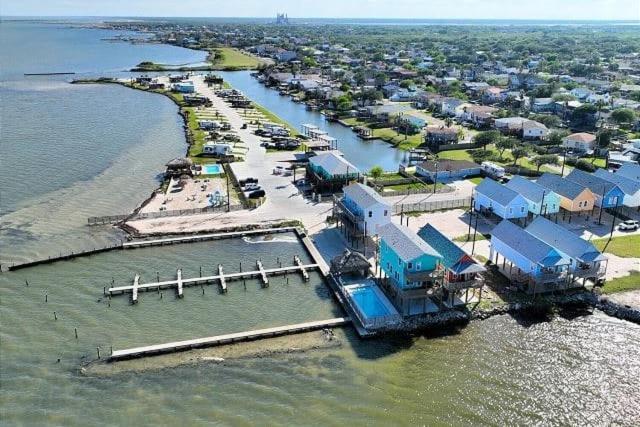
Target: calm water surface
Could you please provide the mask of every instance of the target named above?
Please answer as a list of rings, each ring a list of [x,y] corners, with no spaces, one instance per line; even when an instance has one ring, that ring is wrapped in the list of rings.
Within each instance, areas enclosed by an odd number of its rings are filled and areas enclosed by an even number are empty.
[[[640,425],[640,327],[599,314],[537,322],[503,316],[472,324],[452,335],[360,341],[350,333],[337,333],[344,343],[340,348],[163,369],[90,378],[79,373],[79,366],[95,357],[97,349],[121,348],[333,317],[341,314],[317,275],[305,284],[296,275],[271,279],[271,286],[263,290],[257,282],[233,283],[225,296],[211,287],[186,289],[184,299],[178,300],[171,291],[141,294],[139,305],[129,305],[126,295],[107,300],[101,295],[104,286],[130,283],[136,273],[145,281],[172,277],[178,267],[188,276],[212,272],[220,262],[228,272],[237,271],[240,259],[250,264],[260,257],[267,266],[275,266],[279,256],[286,264],[295,253],[309,259],[292,235],[279,235],[271,242],[232,240],[110,253],[0,275],[0,425],[294,425]],[[0,155],[2,188],[2,259],[27,259],[69,248],[76,250],[119,238],[109,228],[93,229],[83,226],[86,216],[129,211],[154,188],[164,161],[185,151],[176,109],[166,98],[110,86],[69,86],[60,78],[23,79],[22,72],[71,70],[111,74],[146,59],[169,63],[201,61],[200,53],[159,46],[136,46],[104,42],[105,32],[21,23],[1,23],[3,72],[0,93],[3,100]],[[344,142],[341,130],[356,138],[347,128],[324,123],[322,118],[262,87],[245,72],[226,75],[234,85],[296,126],[307,121],[320,124]],[[339,147],[353,160],[363,158],[363,170],[395,153],[387,146],[360,142]]]

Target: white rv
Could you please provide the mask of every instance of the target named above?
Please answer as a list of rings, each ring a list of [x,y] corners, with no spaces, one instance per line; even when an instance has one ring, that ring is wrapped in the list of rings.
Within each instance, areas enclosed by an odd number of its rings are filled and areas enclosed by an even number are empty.
[[[491,162],[486,161],[481,163],[481,170],[484,174],[493,178],[500,179],[504,177],[506,172],[504,167]]]
[[[199,120],[198,123],[199,128],[203,130],[214,130],[218,129],[222,126],[219,122],[211,120]]]
[[[203,154],[209,154],[217,156],[225,156],[232,155],[233,148],[231,144],[221,143],[208,143],[203,146]]]

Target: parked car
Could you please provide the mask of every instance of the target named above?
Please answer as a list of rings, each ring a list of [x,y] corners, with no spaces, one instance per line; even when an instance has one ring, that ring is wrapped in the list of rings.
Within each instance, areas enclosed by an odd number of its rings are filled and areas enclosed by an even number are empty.
[[[250,177],[245,179],[239,180],[239,184],[240,186],[244,186],[248,183],[258,183],[258,179],[256,178]]]
[[[621,231],[635,231],[639,229],[640,228],[640,224],[638,221],[634,220],[626,220],[618,225],[618,229]]]
[[[273,174],[276,175],[281,175],[284,171],[284,167],[282,166],[276,166],[273,170]]]
[[[245,186],[245,191],[250,191],[259,190],[260,188],[260,186],[256,183],[247,183]]]
[[[265,191],[260,189],[260,190],[255,191],[251,192],[248,196],[249,199],[255,199],[260,198],[265,196]]]

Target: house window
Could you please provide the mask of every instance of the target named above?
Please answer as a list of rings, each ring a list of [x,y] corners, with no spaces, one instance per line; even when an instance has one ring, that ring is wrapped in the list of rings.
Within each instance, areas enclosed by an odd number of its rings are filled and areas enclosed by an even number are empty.
[[[521,212],[522,214],[525,210],[524,206],[522,206],[521,208]]]
[[[408,268],[410,271],[413,267],[413,264],[414,263],[410,262],[408,264]]]
[[[416,265],[416,269],[419,270],[421,269],[421,262],[417,262]]]
[[[368,217],[371,218],[372,216],[372,211],[369,211],[368,213]]]
[[[384,210],[384,216],[387,216],[388,215],[388,211],[386,210]]]
[[[513,212],[513,208],[509,208],[509,213],[512,214]]]
[[[398,265],[401,266],[402,266],[402,261],[400,257],[398,257]]]

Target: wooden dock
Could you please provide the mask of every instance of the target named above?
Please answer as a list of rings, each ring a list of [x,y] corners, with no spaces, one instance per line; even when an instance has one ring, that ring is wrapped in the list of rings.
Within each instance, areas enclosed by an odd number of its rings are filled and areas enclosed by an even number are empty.
[[[279,227],[281,228],[276,228],[249,230],[245,231],[229,232],[202,234],[167,238],[144,240],[139,240],[122,243],[122,249],[130,249],[151,246],[158,246],[214,240],[225,239],[239,237],[243,237],[255,235],[292,232],[296,231],[295,227]]]
[[[141,284],[139,282],[139,278],[135,279],[133,285],[110,287],[108,291],[110,295],[119,294],[130,292],[135,295],[135,301],[137,301],[137,294],[141,291],[157,290],[171,288],[176,288],[178,297],[183,297],[183,287],[214,283],[218,283],[223,291],[227,291],[227,282],[230,281],[254,278],[259,278],[264,287],[268,286],[268,276],[283,275],[303,271],[308,275],[307,270],[313,270],[319,268],[318,264],[302,264],[290,266],[265,269],[260,261],[256,261],[259,270],[231,273],[224,273],[221,264],[218,269],[218,275],[196,277],[192,278],[183,278],[181,269],[177,270],[177,278],[173,280],[153,282]]]
[[[124,359],[136,358],[188,350],[198,348],[216,346],[238,342],[255,340],[272,337],[299,333],[345,325],[351,322],[350,317],[339,317],[330,319],[269,328],[202,338],[168,343],[113,351],[109,360],[113,361]]]

